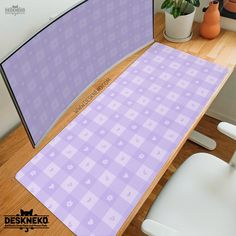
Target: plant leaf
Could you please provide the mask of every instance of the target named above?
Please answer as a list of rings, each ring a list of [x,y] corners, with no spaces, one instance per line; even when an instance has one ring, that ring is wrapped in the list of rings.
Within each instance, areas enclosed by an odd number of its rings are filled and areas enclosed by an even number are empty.
[[[171,8],[174,4],[174,1],[172,0],[170,0],[169,4],[165,7],[167,8]]]
[[[170,3],[170,0],[166,0],[162,3],[161,8],[162,9],[166,9],[168,4]]]
[[[175,5],[172,9],[171,15],[172,14],[174,18],[176,18],[181,15],[181,11],[180,7],[175,7]]]
[[[199,7],[200,5],[200,0],[193,0],[193,4],[195,7]]]
[[[196,7],[199,7],[200,5],[200,0],[184,0],[187,2],[191,4]]]

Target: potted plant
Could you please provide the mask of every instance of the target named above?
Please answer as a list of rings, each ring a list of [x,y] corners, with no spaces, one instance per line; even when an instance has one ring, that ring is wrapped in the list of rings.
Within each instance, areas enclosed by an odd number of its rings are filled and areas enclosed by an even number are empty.
[[[196,11],[195,7],[199,7],[200,5],[200,0],[165,0],[162,4],[161,8],[165,10],[165,26],[164,37],[168,40],[174,42],[184,42],[190,40],[192,36],[192,28],[195,12]]]

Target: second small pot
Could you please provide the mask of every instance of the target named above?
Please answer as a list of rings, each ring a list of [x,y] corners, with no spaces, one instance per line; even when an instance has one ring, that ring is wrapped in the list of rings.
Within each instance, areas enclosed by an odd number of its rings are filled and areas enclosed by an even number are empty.
[[[220,17],[219,6],[219,2],[217,1],[213,1],[211,2],[210,2],[209,6],[206,12],[205,11],[204,19],[200,27],[200,35],[205,38],[209,39],[213,39],[217,37],[219,35],[221,27],[220,26]]]

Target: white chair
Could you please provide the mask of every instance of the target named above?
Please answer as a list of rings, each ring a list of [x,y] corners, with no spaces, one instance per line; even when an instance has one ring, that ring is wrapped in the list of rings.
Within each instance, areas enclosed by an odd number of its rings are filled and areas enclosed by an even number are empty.
[[[149,236],[236,236],[236,168],[236,151],[229,164],[212,155],[204,153],[193,154],[187,161],[185,161],[168,182],[155,201],[142,225],[142,231]],[[218,130],[236,141],[236,126],[223,122],[218,125]]]

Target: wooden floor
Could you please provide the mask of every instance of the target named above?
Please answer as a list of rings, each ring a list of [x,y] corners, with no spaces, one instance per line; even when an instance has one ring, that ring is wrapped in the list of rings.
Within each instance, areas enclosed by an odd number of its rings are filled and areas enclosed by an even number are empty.
[[[146,235],[142,233],[140,228],[143,221],[150,207],[165,184],[174,172],[181,164],[183,162],[190,156],[195,153],[202,152],[207,152],[212,154],[228,162],[233,154],[233,153],[236,148],[236,142],[227,137],[219,132],[216,128],[219,121],[205,115],[197,127],[196,131],[197,130],[207,135],[217,141],[217,146],[216,150],[212,151],[208,151],[205,149],[187,140],[187,142],[179,153],[174,161],[171,166],[162,178],[159,183],[154,190],[131,223],[123,235],[124,236],[142,236]]]

